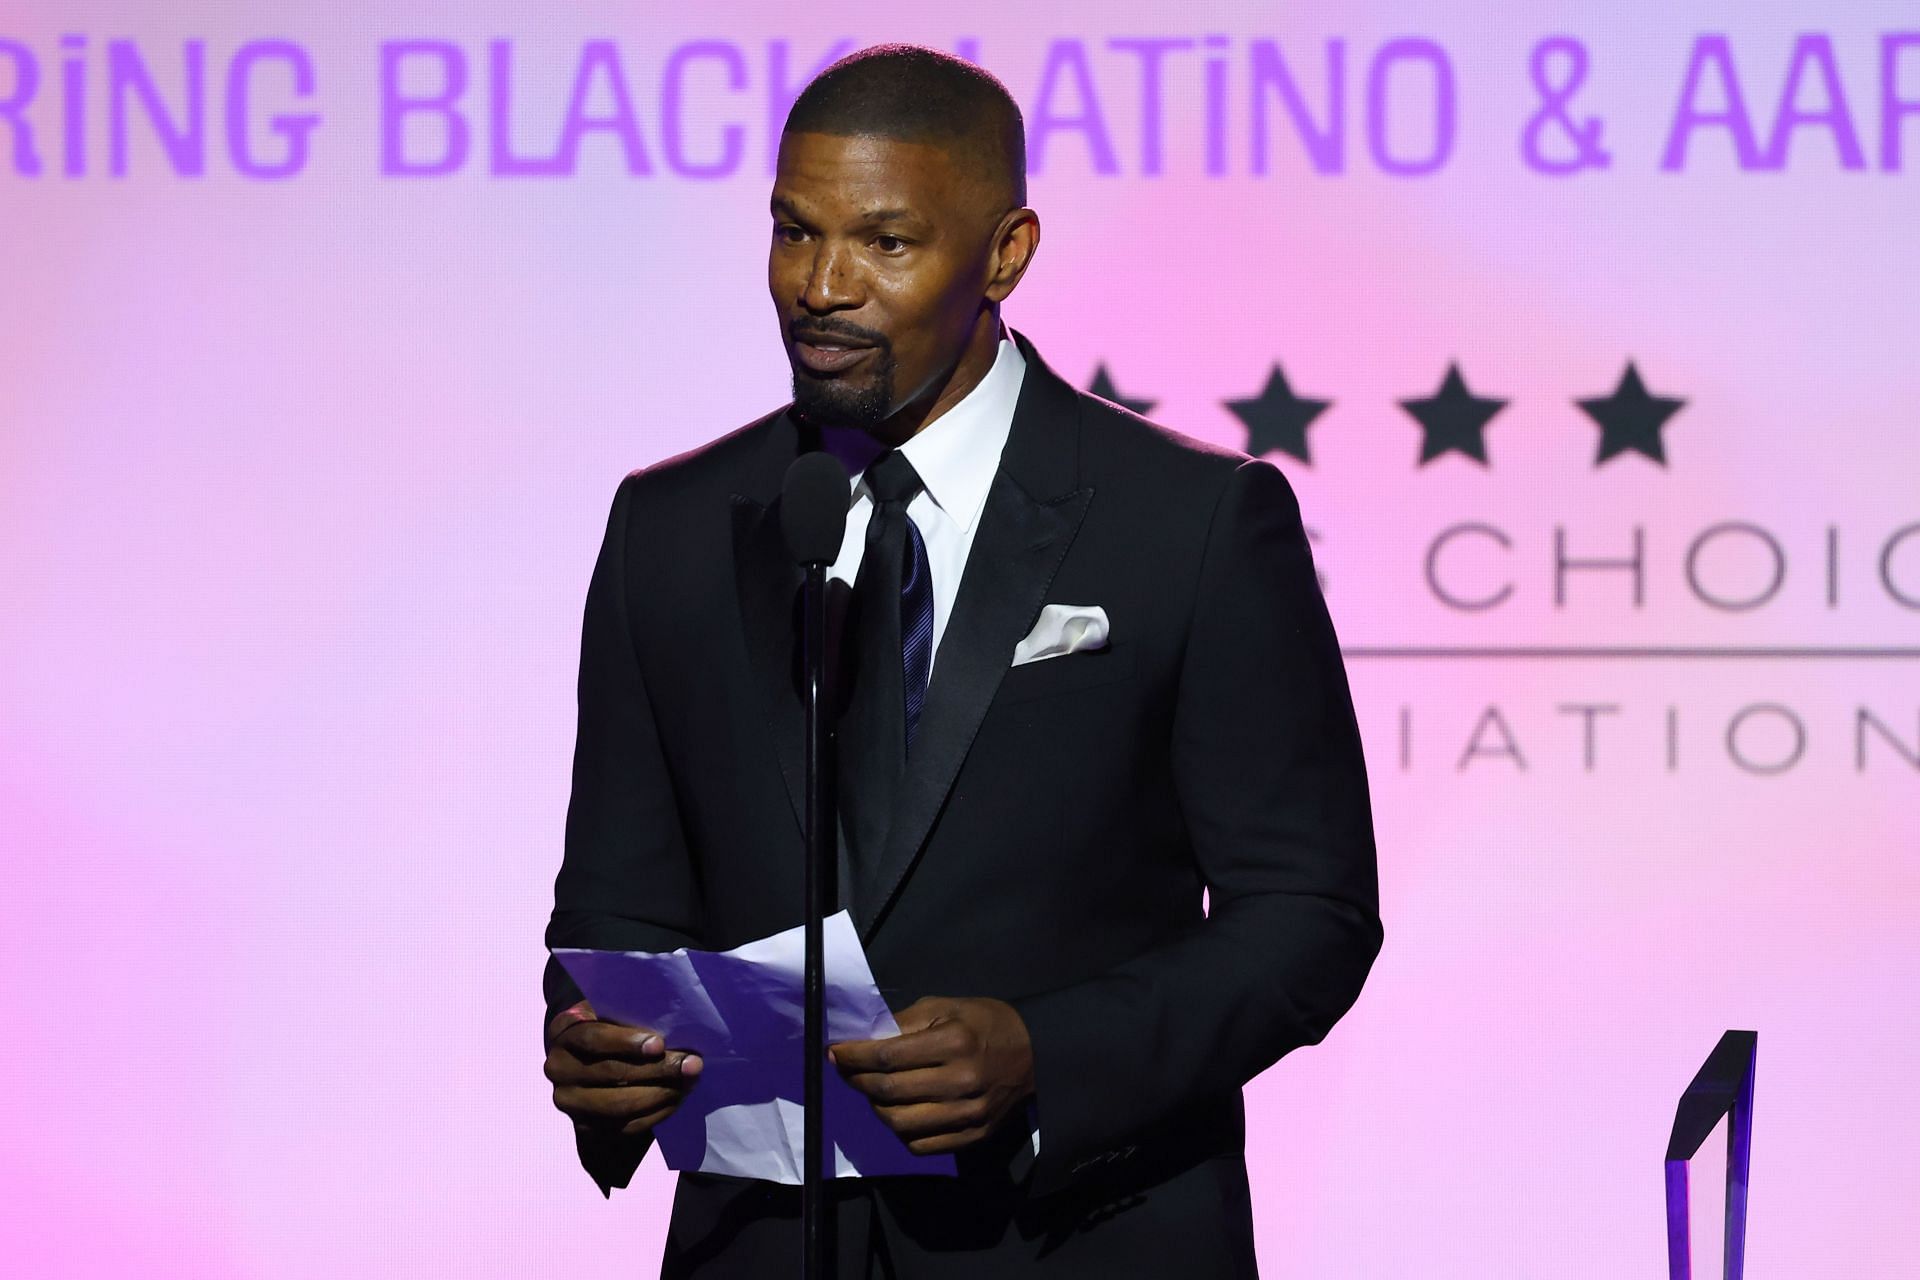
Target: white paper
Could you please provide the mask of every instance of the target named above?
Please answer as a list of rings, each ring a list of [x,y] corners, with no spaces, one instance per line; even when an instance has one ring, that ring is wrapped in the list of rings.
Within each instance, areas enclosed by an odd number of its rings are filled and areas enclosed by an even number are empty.
[[[655,1127],[654,1136],[669,1167],[798,1184],[804,1162],[802,1093],[804,928],[799,926],[729,951],[620,952],[562,948],[552,951],[603,1019],[655,1029],[671,1048],[695,1051],[704,1059],[702,1073],[675,1114]],[[873,1112],[869,1103],[826,1062],[823,1075],[824,1134],[834,1177],[956,1173],[952,1155],[916,1156]],[[842,911],[823,921],[827,1042],[897,1036],[899,1028],[878,989],[848,912]]]

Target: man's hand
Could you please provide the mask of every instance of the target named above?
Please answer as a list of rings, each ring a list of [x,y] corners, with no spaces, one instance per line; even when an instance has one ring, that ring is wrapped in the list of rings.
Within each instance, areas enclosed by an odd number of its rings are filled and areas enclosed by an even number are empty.
[[[641,1135],[672,1114],[697,1079],[704,1063],[695,1052],[667,1049],[661,1036],[651,1030],[597,1020],[583,1002],[554,1021],[564,1024],[551,1038],[544,1070],[552,1084],[554,1105],[572,1118],[577,1128],[604,1134]]]
[[[1033,1059],[1026,1025],[1012,1005],[991,998],[929,998],[919,1000],[897,1016],[902,1035],[885,1039],[841,1042],[829,1047],[829,1057],[846,1080],[869,1098],[878,1116],[918,1155],[951,1152],[981,1139],[1016,1105],[1034,1092]]]

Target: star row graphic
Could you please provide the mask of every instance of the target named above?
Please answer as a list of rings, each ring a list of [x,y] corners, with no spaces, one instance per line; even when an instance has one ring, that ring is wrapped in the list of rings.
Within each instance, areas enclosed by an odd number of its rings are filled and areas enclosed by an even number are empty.
[[[1594,464],[1597,468],[1623,453],[1636,453],[1665,468],[1667,462],[1662,428],[1688,401],[1649,393],[1634,362],[1629,361],[1615,390],[1607,396],[1578,399],[1574,402],[1598,427],[1601,433]],[[1457,453],[1490,466],[1485,435],[1487,426],[1511,401],[1472,394],[1456,362],[1451,362],[1436,394],[1396,402],[1419,426],[1423,436],[1417,465],[1424,466],[1448,453]],[[1307,431],[1333,401],[1300,396],[1293,391],[1279,363],[1274,363],[1265,386],[1258,396],[1221,402],[1242,422],[1247,434],[1246,452],[1255,455],[1281,452],[1311,466]],[[1158,401],[1121,396],[1104,362],[1098,365],[1088,391],[1145,416]]]

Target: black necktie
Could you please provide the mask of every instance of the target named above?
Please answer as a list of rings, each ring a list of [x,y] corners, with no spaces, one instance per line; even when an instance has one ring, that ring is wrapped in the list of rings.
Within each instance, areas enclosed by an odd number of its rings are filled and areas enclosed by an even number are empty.
[[[853,689],[840,730],[840,793],[850,844],[851,895],[859,892],[879,863],[925,695],[932,653],[933,602],[930,569],[922,536],[905,510],[923,484],[909,461],[895,449],[876,458],[864,474],[873,504],[853,593],[855,661]]]

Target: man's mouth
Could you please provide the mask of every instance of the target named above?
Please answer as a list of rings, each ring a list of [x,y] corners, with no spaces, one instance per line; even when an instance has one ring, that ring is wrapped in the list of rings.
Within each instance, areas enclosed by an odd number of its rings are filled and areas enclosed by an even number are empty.
[[[802,337],[796,343],[795,349],[802,363],[815,372],[828,373],[841,371],[854,365],[874,349],[872,345],[834,337]]]

